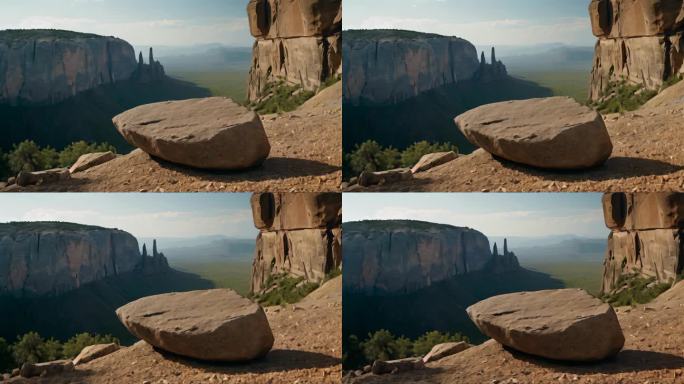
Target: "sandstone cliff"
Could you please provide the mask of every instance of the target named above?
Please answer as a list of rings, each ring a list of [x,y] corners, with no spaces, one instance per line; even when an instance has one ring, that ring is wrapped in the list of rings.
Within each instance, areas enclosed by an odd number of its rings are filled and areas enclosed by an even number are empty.
[[[151,272],[165,269],[169,266],[165,258],[154,249],[154,257],[141,256],[137,240],[129,233],[119,230],[65,223],[26,222],[18,223],[0,224],[0,294],[8,294],[19,297],[25,297],[60,294],[77,288],[88,283],[134,271]]]
[[[253,264],[251,288],[252,292],[260,292],[270,275],[283,273],[305,278],[308,282],[321,282],[328,273],[341,266],[341,195],[334,193],[264,193],[252,195],[251,204],[255,226],[260,230],[257,240]]]
[[[354,104],[386,104],[399,102],[444,85],[472,79],[490,81],[505,75],[507,70],[497,58],[493,49],[488,65],[483,52],[479,61],[476,49],[470,42],[459,38],[405,31],[383,30],[369,30],[357,31],[344,31],[343,58],[344,101]]]
[[[642,85],[649,89],[658,90],[667,79],[684,71],[684,41],[682,37],[684,30],[684,2],[680,0],[592,0],[589,9],[593,32],[599,39],[596,45],[590,92],[590,100],[600,99],[609,82],[624,79],[632,83]]]
[[[606,294],[614,289],[621,275],[636,273],[655,278],[660,282],[669,283],[675,282],[684,268],[684,194],[676,193],[610,193],[603,196],[603,207],[606,224],[612,231],[609,237],[604,266],[604,273],[602,291]]]
[[[302,86],[306,90],[317,90],[326,80],[337,75],[341,68],[341,59],[342,0],[250,0],[247,9],[251,33],[256,39],[253,49],[253,59],[248,88],[248,100],[258,100],[262,95],[262,90],[269,84],[281,81]]]
[[[493,252],[487,237],[476,230],[446,225],[412,221],[367,221],[361,222],[345,223],[343,237],[345,269],[344,287],[346,291],[369,294],[392,294],[409,293],[456,276],[479,271],[490,271],[494,273],[502,273],[519,268],[517,257],[505,247],[500,255],[495,244]]]
[[[16,104],[21,103],[54,103],[101,85],[110,84],[131,78],[137,67],[134,50],[131,45],[120,39],[66,31],[38,30],[14,31],[0,31],[0,102]]]

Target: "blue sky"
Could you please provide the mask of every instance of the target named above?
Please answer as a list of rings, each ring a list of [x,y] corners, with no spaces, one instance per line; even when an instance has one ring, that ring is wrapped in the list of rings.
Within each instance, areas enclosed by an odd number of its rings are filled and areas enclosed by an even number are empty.
[[[588,13],[589,0],[372,0],[344,0],[344,29],[395,28],[437,33],[462,37],[477,45],[530,45],[552,43],[564,43],[570,45],[594,45],[596,38],[592,35]]]
[[[530,237],[564,235],[572,235],[596,238],[603,238],[610,232],[605,226],[602,213],[601,194],[585,193],[500,194],[468,193],[464,194],[450,193],[411,193],[381,194],[343,194],[343,217],[345,222],[372,219],[380,220],[393,219],[412,219],[474,228],[488,236],[517,236]]]
[[[251,195],[242,193],[170,194],[147,194],[139,193],[131,194],[99,193],[85,194],[5,194],[0,197],[0,222],[19,221],[63,221],[94,225],[125,230],[137,237],[194,237],[220,235],[237,238],[256,238],[257,231],[254,226],[249,201]]]
[[[64,29],[120,37],[134,45],[181,46],[200,44],[218,43],[235,46],[252,46],[253,40],[249,32],[246,10],[247,0],[42,0],[1,0],[0,29],[20,28],[24,29],[41,28]]]

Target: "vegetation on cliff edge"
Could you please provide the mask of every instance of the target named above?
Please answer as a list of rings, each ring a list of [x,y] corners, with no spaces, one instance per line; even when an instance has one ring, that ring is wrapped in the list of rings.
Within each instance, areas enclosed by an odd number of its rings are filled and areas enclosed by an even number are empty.
[[[451,342],[469,342],[468,338],[458,333],[443,333],[436,331],[428,332],[421,336],[413,340],[403,336],[397,337],[390,332],[383,329],[369,334],[365,340],[361,340],[355,335],[350,335],[344,342],[343,365],[345,369],[353,369],[361,367],[366,364],[371,364],[376,360],[381,360],[385,361],[413,357],[421,357],[426,355],[436,345]]]
[[[656,277],[647,277],[643,276],[638,273],[633,273],[620,276],[615,286],[618,287],[611,292],[602,296],[601,299],[615,307],[628,306],[634,306],[638,304],[644,304],[648,303],[670,288],[673,283],[664,283],[656,281]]]
[[[18,337],[14,344],[10,344],[4,339],[0,337],[0,373],[7,372],[16,367],[20,367],[25,363],[35,363],[51,361],[62,359],[73,359],[87,346],[99,344],[119,343],[118,339],[110,335],[94,335],[87,333],[78,334],[72,337],[63,343],[53,338],[45,339],[35,332],[30,332]]]
[[[306,90],[300,85],[288,84],[284,81],[272,82],[263,87],[261,94],[264,95],[260,100],[250,103],[249,107],[253,109],[260,114],[286,113],[294,111],[319,92],[341,80],[340,76],[335,76],[328,79],[321,85],[317,91],[312,91]]]
[[[269,276],[265,285],[265,289],[262,293],[253,295],[251,298],[264,307],[291,304],[297,303],[312,292],[316,290],[326,282],[341,275],[341,269],[335,269],[329,273],[321,283],[308,282],[304,277],[298,277],[285,274],[276,274]]]
[[[603,114],[631,112],[638,109],[654,97],[659,93],[682,80],[682,75],[677,75],[669,78],[662,86],[659,90],[654,90],[648,89],[639,84],[633,84],[624,79],[609,82],[608,87],[602,92],[600,100],[590,103],[590,106],[596,109]]]

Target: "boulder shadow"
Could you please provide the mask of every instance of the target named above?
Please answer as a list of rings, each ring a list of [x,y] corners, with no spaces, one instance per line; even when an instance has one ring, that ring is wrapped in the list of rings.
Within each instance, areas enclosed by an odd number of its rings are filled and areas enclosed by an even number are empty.
[[[545,359],[514,350],[508,347],[504,347],[514,358],[561,373],[576,374],[614,374],[669,369],[680,369],[684,368],[684,357],[667,353],[651,351],[633,350],[623,350],[613,357],[609,359],[598,362],[587,363],[554,361],[555,360]]]
[[[250,181],[279,180],[297,177],[316,176],[321,176],[330,174],[342,170],[341,166],[336,166],[313,160],[295,158],[275,157],[269,157],[260,165],[243,170],[232,171],[210,170],[204,170],[170,162],[150,155],[151,159],[158,163],[160,167],[192,176],[200,178],[206,181],[210,181],[223,182],[232,180],[237,181]]]
[[[196,360],[174,354],[169,352],[154,348],[156,352],[162,355],[166,359],[185,366],[204,370],[208,373],[227,374],[258,373],[283,372],[288,371],[306,369],[316,369],[327,368],[337,366],[341,367],[342,361],[338,358],[320,353],[295,350],[287,350],[279,349],[271,350],[265,357],[249,362],[237,363],[215,362],[208,362]]]
[[[659,160],[633,157],[612,157],[606,161],[603,165],[589,169],[577,170],[547,170],[517,163],[492,155],[504,168],[517,171],[528,175],[537,176],[549,181],[569,182],[586,181],[605,181],[626,178],[669,175],[684,170],[684,166],[673,164]]]

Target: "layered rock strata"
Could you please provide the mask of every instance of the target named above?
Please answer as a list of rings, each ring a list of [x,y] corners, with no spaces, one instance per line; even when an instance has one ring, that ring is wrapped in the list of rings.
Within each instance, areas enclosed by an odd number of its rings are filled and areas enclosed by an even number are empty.
[[[260,230],[257,240],[253,266],[251,288],[252,292],[259,292],[263,290],[269,277],[274,274],[287,274],[304,278],[310,282],[321,282],[328,273],[341,266],[342,261],[341,248],[341,195],[334,193],[262,193],[252,195],[251,204],[255,226]]]
[[[13,104],[26,103],[54,103],[95,87],[129,79],[135,73],[137,66],[133,47],[125,41],[116,38],[62,31],[36,30],[32,31],[0,31],[0,102]]]
[[[369,221],[363,222],[345,223],[343,237],[345,268],[344,287],[346,291],[376,295],[410,293],[456,276],[481,271],[501,273],[519,268],[517,257],[504,245],[503,254],[499,253],[497,245],[491,251],[489,240],[484,234],[472,229],[431,223],[408,221]]]
[[[657,90],[671,77],[680,74],[684,71],[684,42],[682,38],[684,31],[684,2],[680,0],[592,0],[589,10],[594,35],[599,38],[596,46],[590,93],[590,99],[599,100],[610,82],[624,79],[633,84],[639,84],[649,89]]]
[[[248,99],[253,101],[261,98],[266,87],[273,83],[284,82],[301,86],[306,90],[317,90],[326,80],[337,75],[341,69],[342,56],[341,52],[342,0],[250,0],[247,9],[251,34],[256,38],[253,50],[253,59],[248,88]]]
[[[654,278],[661,283],[674,283],[684,268],[684,194],[678,193],[610,193],[603,196],[603,207],[606,226],[612,230],[608,240],[608,246],[604,262],[604,273],[602,291],[608,293],[615,289],[621,276],[635,273]]]
[[[85,284],[135,271],[142,271],[149,273],[165,269],[168,265],[163,255],[154,252],[155,257],[147,257],[146,252],[141,255],[136,238],[125,231],[65,223],[31,223],[0,224],[0,294],[7,294],[19,297],[28,297],[46,295],[57,295],[80,287]]]
[[[489,64],[483,51],[478,61],[478,54],[474,45],[461,38],[404,31],[374,30],[376,31],[345,31],[343,64],[344,101],[356,105],[373,105],[394,104],[442,86],[468,80],[492,81],[507,75],[505,66],[497,59],[493,48]]]

